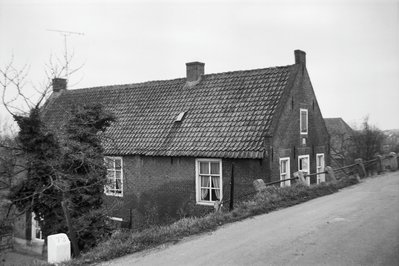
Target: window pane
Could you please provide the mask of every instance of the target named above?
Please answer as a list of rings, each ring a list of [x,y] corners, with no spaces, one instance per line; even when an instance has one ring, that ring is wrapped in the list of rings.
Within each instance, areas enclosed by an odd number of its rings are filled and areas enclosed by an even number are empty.
[[[209,200],[213,201],[220,200],[220,190],[218,189],[213,189],[211,195],[211,199]]]
[[[201,176],[201,187],[210,187],[210,177],[208,176]]]
[[[286,171],[287,161],[285,160],[283,161],[281,161],[281,173],[286,173]]]
[[[121,179],[116,179],[115,185],[115,189],[117,190],[121,190],[122,186],[121,185]]]
[[[115,159],[115,169],[121,169],[121,165],[122,165],[121,159]]]
[[[200,174],[209,174],[209,163],[207,162],[200,162]]]
[[[220,168],[219,170],[220,166],[219,168],[219,162],[211,162],[211,174],[220,174]]]
[[[299,161],[299,170],[306,171],[308,171],[308,158],[301,158]]]
[[[301,132],[305,133],[306,131],[307,133],[307,112],[305,111],[301,111]]]
[[[117,179],[121,179],[121,172],[119,171],[115,171],[115,178]]]
[[[212,187],[214,188],[218,188],[219,190],[220,186],[220,177],[217,177],[213,176],[212,179]]]
[[[209,200],[210,196],[209,189],[201,189],[201,200]]]

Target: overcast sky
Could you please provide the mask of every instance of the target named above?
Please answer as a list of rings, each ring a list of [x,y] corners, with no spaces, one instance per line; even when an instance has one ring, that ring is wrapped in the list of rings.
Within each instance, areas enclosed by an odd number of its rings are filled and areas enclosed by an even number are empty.
[[[28,89],[33,85],[38,85],[44,78],[45,65],[51,56],[63,57],[64,49],[64,36],[48,29],[79,32],[85,35],[71,35],[66,39],[70,54],[73,50],[75,55],[71,68],[84,64],[83,68],[70,79],[71,89],[185,77],[185,62],[200,61],[205,63],[205,73],[213,73],[288,65],[294,63],[294,49],[301,49],[307,53],[307,67],[322,113],[324,117],[341,117],[350,124],[359,124],[366,115],[370,115],[370,121],[382,129],[399,128],[399,1],[214,1],[71,1],[43,0],[37,1],[15,0],[0,0],[0,63],[3,67],[13,55],[16,66],[30,65]]]

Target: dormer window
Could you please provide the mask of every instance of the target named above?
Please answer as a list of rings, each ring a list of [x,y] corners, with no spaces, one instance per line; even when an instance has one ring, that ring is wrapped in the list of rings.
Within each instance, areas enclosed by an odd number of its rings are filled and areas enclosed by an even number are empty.
[[[308,134],[308,110],[306,109],[300,109],[300,134],[304,134],[302,135]]]
[[[183,112],[179,113],[179,114],[176,119],[175,122],[181,122],[183,119],[186,112]]]

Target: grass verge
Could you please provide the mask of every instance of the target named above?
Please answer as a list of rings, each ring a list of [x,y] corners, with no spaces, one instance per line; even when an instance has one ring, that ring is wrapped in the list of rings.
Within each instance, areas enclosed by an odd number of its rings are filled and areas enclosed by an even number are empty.
[[[166,243],[178,241],[184,237],[214,230],[221,225],[241,220],[253,216],[266,213],[278,209],[294,205],[315,198],[337,192],[340,189],[358,183],[357,178],[344,178],[338,181],[309,186],[301,184],[296,184],[292,186],[283,188],[273,187],[269,187],[263,191],[255,195],[253,199],[239,203],[232,212],[224,212],[212,213],[202,217],[184,218],[170,225],[153,227],[139,232],[134,232],[127,230],[121,230],[117,231],[106,241],[101,243],[90,251],[82,255],[80,258],[72,260],[62,265],[79,265],[105,261],[143,250],[161,245]]]

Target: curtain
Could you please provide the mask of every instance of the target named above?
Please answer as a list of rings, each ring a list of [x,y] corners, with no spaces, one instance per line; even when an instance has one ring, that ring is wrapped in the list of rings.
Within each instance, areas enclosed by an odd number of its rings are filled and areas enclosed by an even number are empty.
[[[209,191],[209,177],[207,176],[201,176],[201,199],[205,199],[208,195]]]
[[[213,187],[216,189],[214,189],[217,199],[220,200],[220,177],[212,177],[212,179]]]

